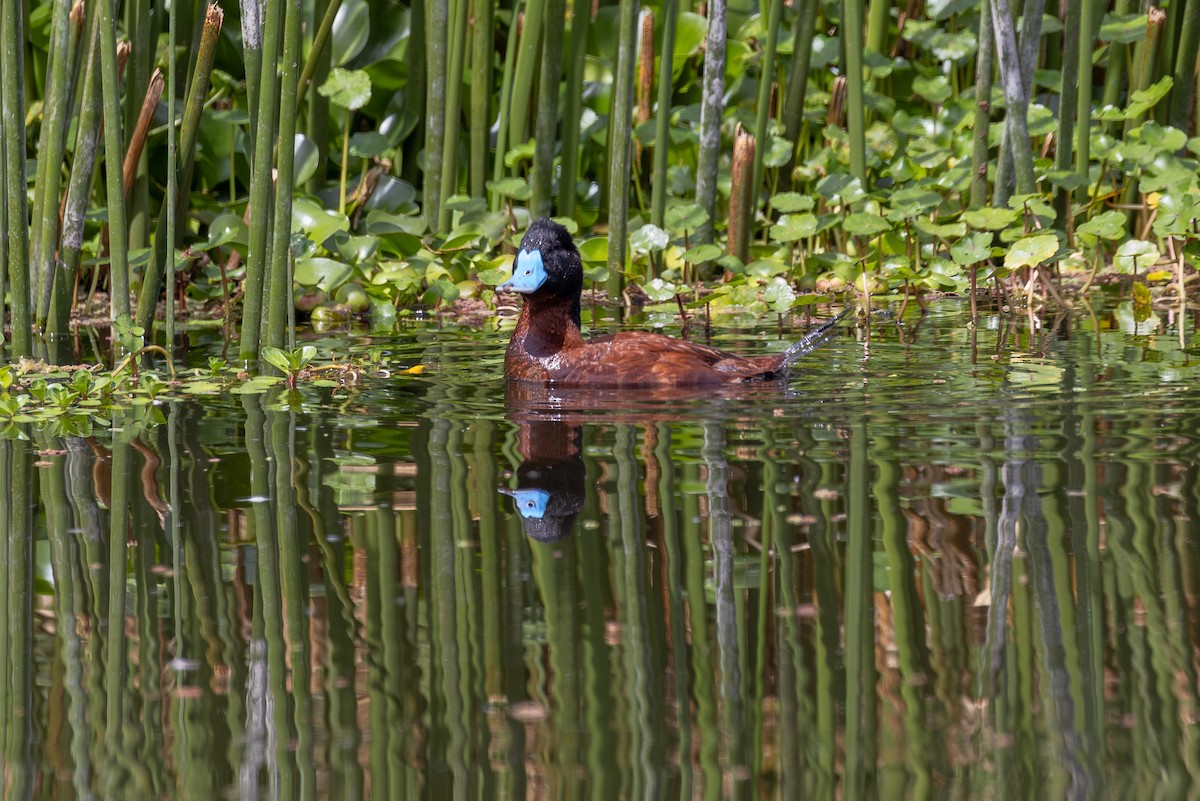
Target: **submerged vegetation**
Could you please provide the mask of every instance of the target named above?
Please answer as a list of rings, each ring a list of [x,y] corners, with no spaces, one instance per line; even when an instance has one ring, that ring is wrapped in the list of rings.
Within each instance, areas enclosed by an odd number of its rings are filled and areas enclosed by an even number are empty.
[[[1155,301],[1185,304],[1198,252],[1200,138],[1194,136],[1200,0],[1144,5],[1094,0],[1045,6],[1044,0],[937,0],[916,5],[885,0],[733,0],[594,3],[590,0],[331,0],[217,4],[35,0],[6,4],[0,31],[3,114],[3,239],[10,356],[56,359],[73,310],[107,291],[107,317],[120,328],[172,347],[177,317],[222,316],[245,364],[292,348],[295,315],[330,323],[360,314],[386,328],[401,314],[473,299],[488,306],[530,218],[554,214],[577,234],[591,286],[641,302],[746,306],[783,313],[838,291],[909,296],[990,288],[1009,304],[1067,303],[1066,292],[1087,292],[1098,274],[1122,274],[1145,315]]]

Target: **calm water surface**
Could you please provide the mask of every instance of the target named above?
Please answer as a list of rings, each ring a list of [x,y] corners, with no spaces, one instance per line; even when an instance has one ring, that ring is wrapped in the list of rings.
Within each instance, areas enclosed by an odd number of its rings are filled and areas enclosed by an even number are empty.
[[[5,799],[432,798],[1196,798],[1200,793],[1197,645],[1200,640],[1200,354],[1166,316],[1136,325],[1127,308],[1041,321],[989,317],[973,332],[958,302],[862,331],[846,325],[781,388],[655,395],[513,391],[500,379],[506,333],[424,323],[352,343],[385,354],[395,374],[356,386],[164,403],[164,425],[91,439],[64,439],[26,428],[29,440],[0,443],[0,510],[5,591],[0,597],[0,707]],[[803,329],[718,318],[713,343],[749,353],[781,349]],[[319,340],[345,354],[349,342]]]

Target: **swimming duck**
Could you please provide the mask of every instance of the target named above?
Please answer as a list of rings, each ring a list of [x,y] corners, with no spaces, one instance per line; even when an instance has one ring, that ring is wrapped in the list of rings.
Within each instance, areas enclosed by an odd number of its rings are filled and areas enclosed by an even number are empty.
[[[534,222],[523,237],[511,278],[496,289],[523,294],[525,300],[505,356],[505,374],[508,379],[552,384],[557,387],[604,387],[608,388],[716,386],[783,379],[790,364],[809,351],[842,315],[827,322],[785,351],[767,356],[745,357],[665,335],[646,332],[623,332],[584,339],[581,330],[581,298],[584,276],[579,253],[567,228],[545,217]]]

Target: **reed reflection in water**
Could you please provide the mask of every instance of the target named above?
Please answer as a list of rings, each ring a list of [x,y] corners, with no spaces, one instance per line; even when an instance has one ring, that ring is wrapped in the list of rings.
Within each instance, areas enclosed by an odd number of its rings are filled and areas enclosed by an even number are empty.
[[[620,400],[598,395],[504,392],[503,385],[430,384],[419,402],[389,398],[246,396],[226,409],[171,403],[163,426],[128,430],[103,441],[24,432],[29,439],[0,441],[0,521],[3,527],[3,776],[6,798],[468,798],[1129,797],[1154,786],[1170,797],[1195,795],[1200,764],[1196,721],[1197,527],[1200,480],[1195,395],[1187,385],[1139,384],[1093,353],[1096,340],[1079,333],[1064,343],[1051,394],[1014,391],[1014,371],[974,404],[959,404],[943,382],[976,375],[976,394],[992,377],[952,358],[920,389],[903,344],[881,337],[865,363],[858,342],[836,344],[830,358],[848,378],[807,392],[753,391],[743,396]],[[1146,404],[1130,411],[1123,401],[1138,386]],[[348,428],[347,416],[378,419]]]

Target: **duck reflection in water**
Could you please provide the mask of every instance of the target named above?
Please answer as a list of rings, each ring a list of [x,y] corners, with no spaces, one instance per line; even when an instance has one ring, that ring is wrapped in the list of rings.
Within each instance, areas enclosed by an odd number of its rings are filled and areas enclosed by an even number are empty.
[[[586,498],[585,480],[586,472],[582,454],[582,426],[577,422],[566,422],[558,415],[513,407],[510,390],[510,417],[519,423],[517,449],[523,459],[516,472],[516,489],[501,488],[500,492],[513,498],[528,537],[541,542],[554,542],[570,535]]]

